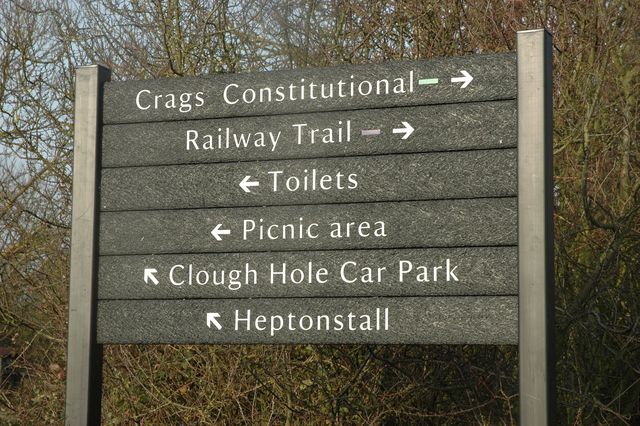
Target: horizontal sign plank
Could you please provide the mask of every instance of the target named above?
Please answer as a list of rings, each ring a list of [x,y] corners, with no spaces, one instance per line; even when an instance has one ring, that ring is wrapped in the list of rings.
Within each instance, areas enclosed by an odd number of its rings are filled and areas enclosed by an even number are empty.
[[[346,111],[274,116],[265,116],[169,122],[108,125],[103,127],[102,146],[102,167],[112,167],[169,164],[205,163],[256,160],[424,152],[515,147],[517,139],[516,101],[505,101]]]
[[[145,122],[262,115],[272,115],[322,111],[350,110],[372,108],[515,99],[517,90],[516,73],[516,58],[514,53],[504,53],[384,64],[352,65],[329,68],[313,68],[263,73],[222,74],[202,77],[115,82],[106,83],[104,89],[104,123]]]
[[[97,308],[97,342],[109,344],[140,343],[213,343],[224,344],[295,343],[450,344],[517,344],[518,304],[516,296],[482,297],[372,298],[251,299],[191,300],[115,300],[99,301]]]
[[[515,149],[373,156],[261,162],[210,164],[105,169],[102,173],[100,208],[104,211],[139,210],[303,204],[415,200],[515,196],[517,192],[516,163],[517,154]]]
[[[98,299],[151,299],[293,297],[386,296],[467,295],[517,295],[517,247],[474,247],[464,248],[281,252],[235,253],[215,253],[184,255],[107,256],[99,257],[98,282]]]
[[[481,199],[324,205],[149,211],[105,212],[101,213],[99,246],[101,255],[293,250],[434,247],[504,245],[516,245],[517,219],[516,198]]]

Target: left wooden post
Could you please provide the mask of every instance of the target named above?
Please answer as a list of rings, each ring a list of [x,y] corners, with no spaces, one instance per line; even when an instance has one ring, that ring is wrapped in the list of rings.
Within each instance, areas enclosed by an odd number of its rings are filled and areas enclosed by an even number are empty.
[[[100,424],[101,415],[102,371],[102,346],[96,343],[96,287],[98,240],[98,193],[102,116],[103,90],[104,83],[110,80],[111,71],[104,67],[97,65],[78,68],[76,72],[75,95],[72,226],[70,263],[69,314],[66,394],[66,417],[65,424],[69,426],[92,425]]]

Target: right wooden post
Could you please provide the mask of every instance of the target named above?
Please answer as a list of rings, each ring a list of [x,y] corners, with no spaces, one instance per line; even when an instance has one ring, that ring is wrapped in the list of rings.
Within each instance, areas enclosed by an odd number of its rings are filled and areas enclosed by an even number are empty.
[[[553,154],[552,123],[552,37],[546,30],[518,31],[517,39],[518,97],[518,205],[519,223],[518,227],[519,269],[519,373],[520,395],[520,424],[524,426],[555,425],[555,413],[554,294],[553,239],[553,177],[552,158]]]

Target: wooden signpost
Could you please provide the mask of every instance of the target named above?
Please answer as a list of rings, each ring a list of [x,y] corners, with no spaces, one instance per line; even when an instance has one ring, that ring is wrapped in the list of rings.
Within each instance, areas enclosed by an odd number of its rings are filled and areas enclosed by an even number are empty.
[[[67,425],[92,424],[99,420],[101,345],[125,343],[315,343],[520,344],[521,419],[523,424],[552,424],[553,404],[552,344],[551,107],[550,37],[543,30],[518,33],[518,55],[512,53],[387,64],[143,81],[109,82],[109,71],[100,67],[80,68],[77,75],[73,221],[67,397]]]

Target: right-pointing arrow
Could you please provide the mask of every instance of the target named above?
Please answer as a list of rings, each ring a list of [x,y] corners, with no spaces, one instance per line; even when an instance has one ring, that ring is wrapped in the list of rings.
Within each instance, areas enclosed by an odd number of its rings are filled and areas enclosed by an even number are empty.
[[[222,225],[223,224],[219,224],[211,231],[211,235],[218,241],[221,241],[222,239],[221,235],[230,235],[231,231],[228,229],[221,229]]]
[[[258,181],[250,181],[251,177],[250,175],[247,175],[239,184],[242,189],[247,193],[251,192],[250,187],[256,186],[260,186]]]
[[[473,78],[467,71],[463,70],[460,71],[463,75],[463,77],[452,77],[451,80],[452,83],[457,83],[461,82],[463,83],[460,87],[460,88],[464,88],[468,86],[469,84],[473,79]]]
[[[212,323],[215,326],[217,330],[221,330],[222,326],[221,325],[217,320],[217,318],[220,318],[220,314],[215,312],[208,312],[206,316],[206,323],[208,328],[211,328]]]
[[[404,127],[400,128],[394,128],[391,132],[395,134],[397,133],[401,134],[405,133],[401,139],[406,139],[413,133],[414,129],[408,122],[404,121],[402,121],[402,123]]]
[[[150,280],[154,285],[158,285],[159,281],[157,279],[153,274],[157,273],[157,270],[154,268],[145,268],[144,271],[144,282],[148,284]]]

